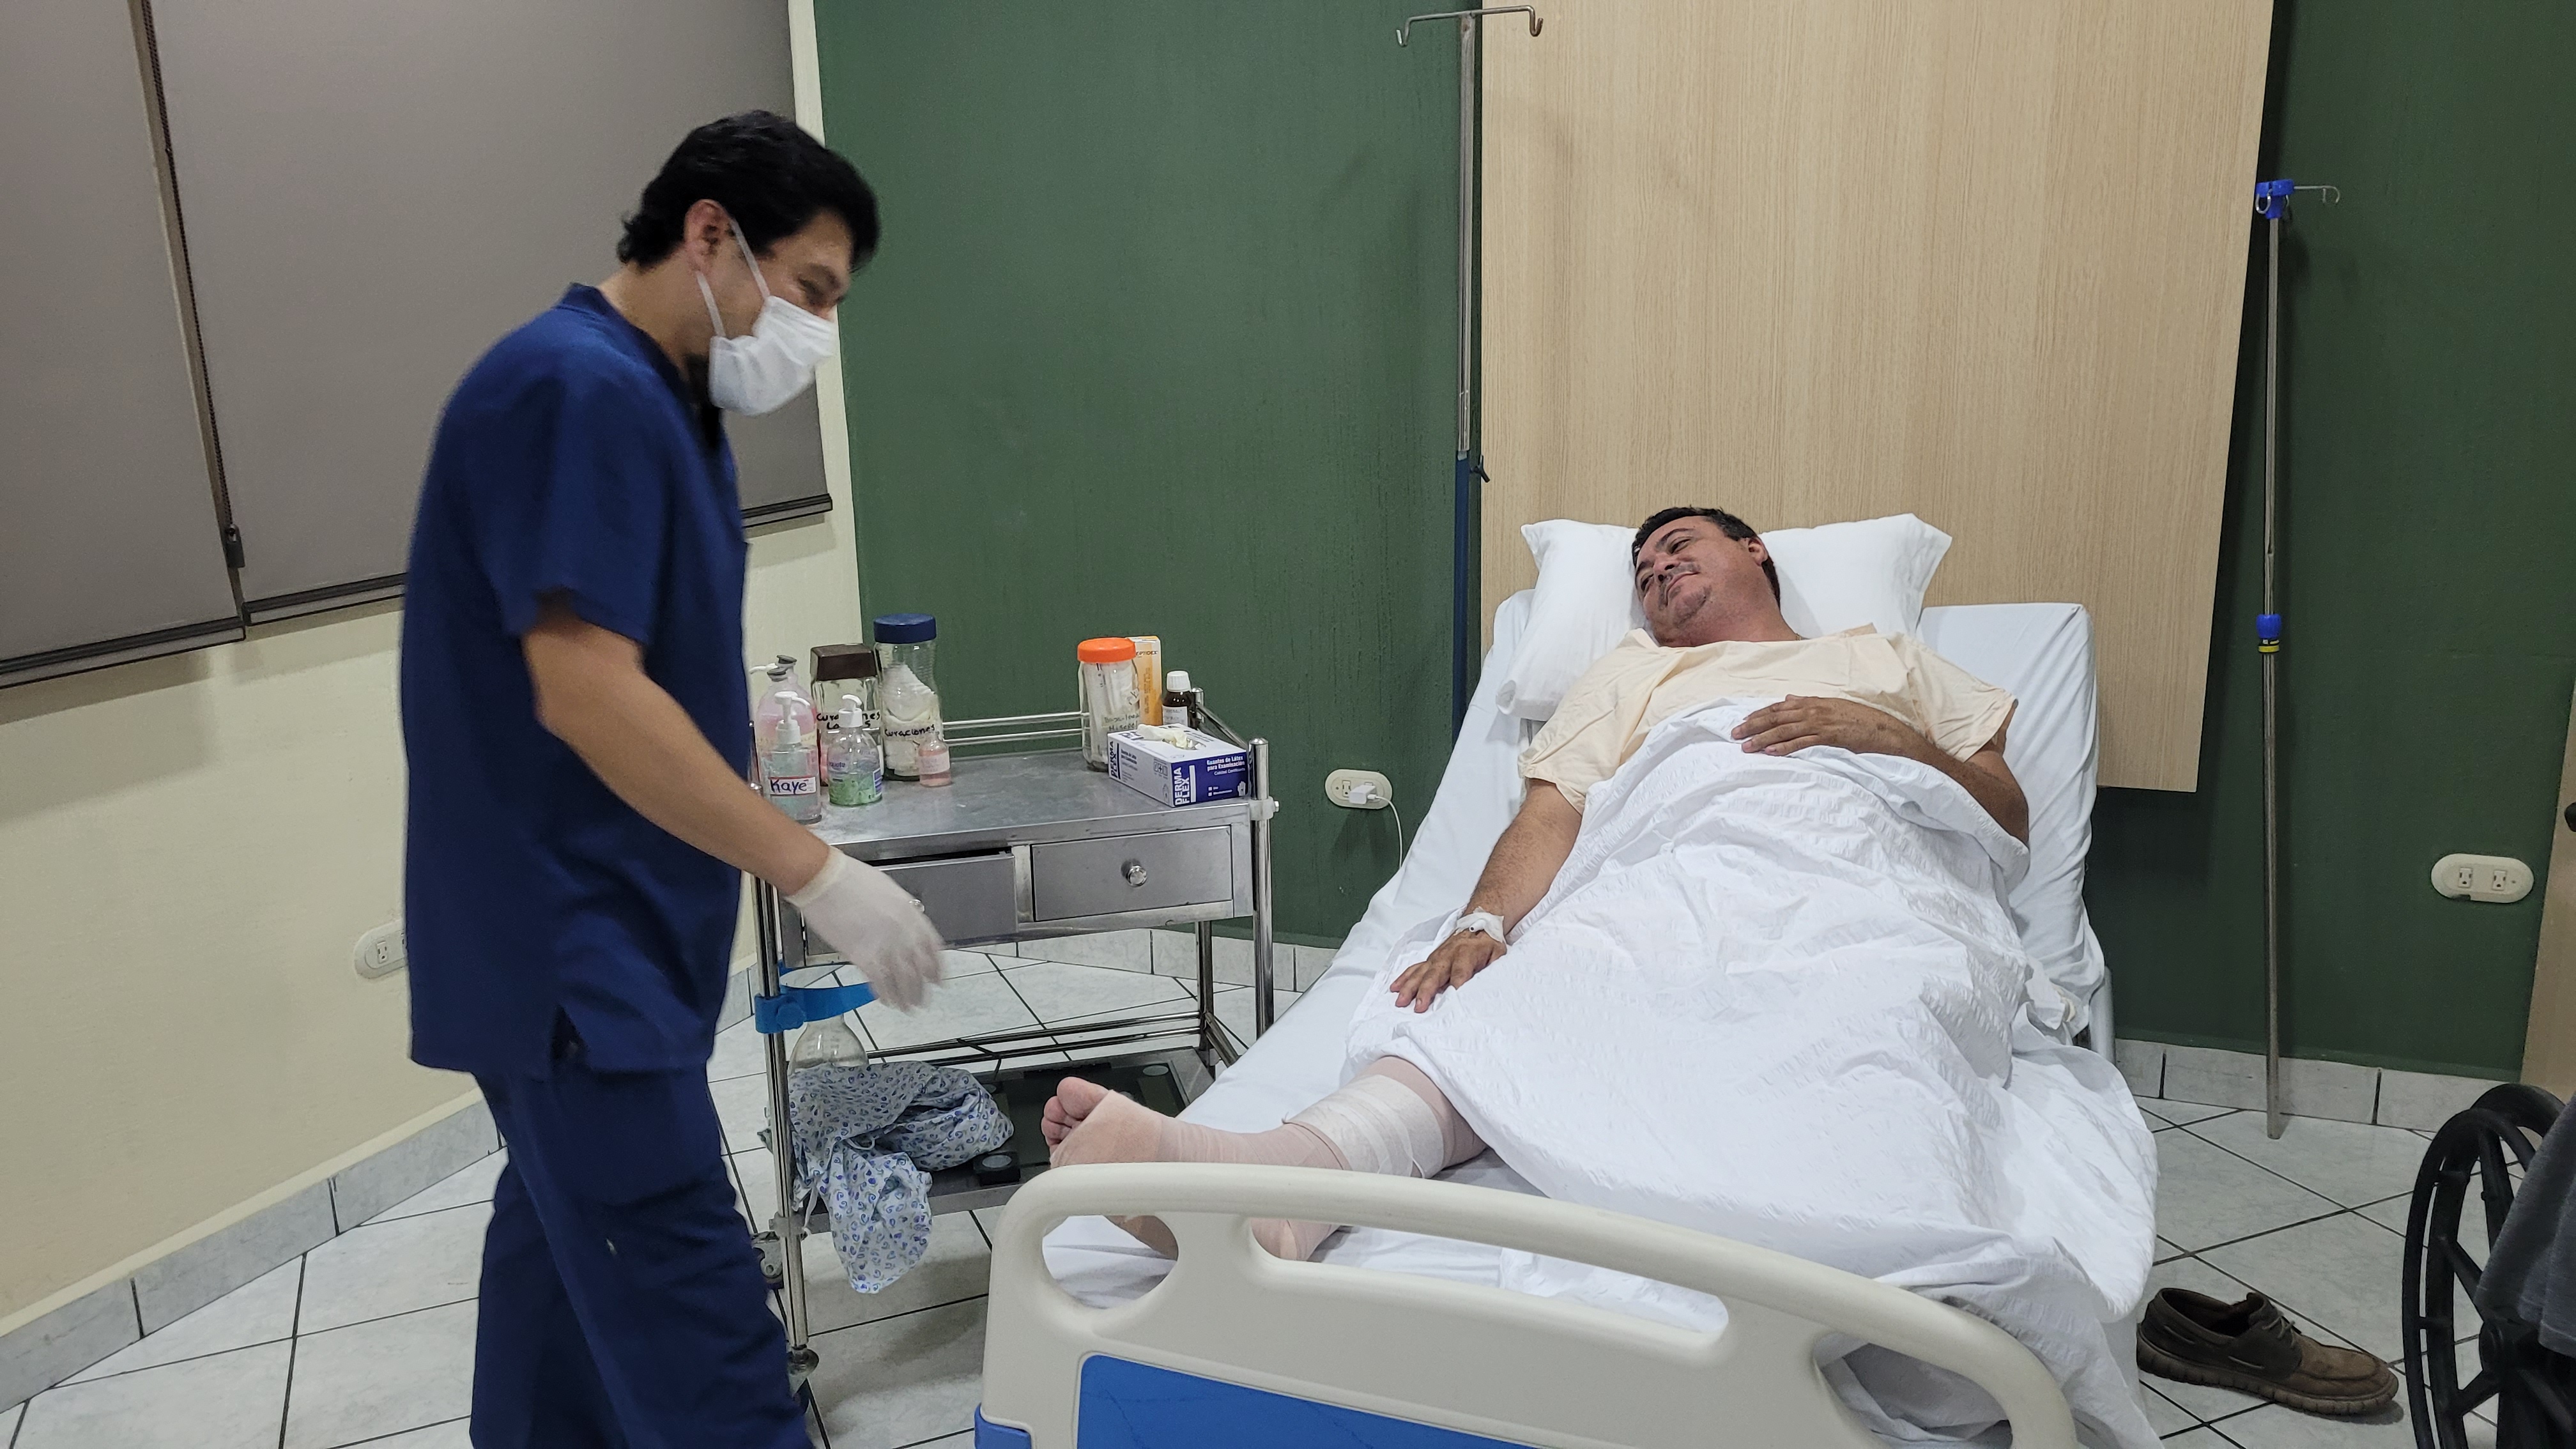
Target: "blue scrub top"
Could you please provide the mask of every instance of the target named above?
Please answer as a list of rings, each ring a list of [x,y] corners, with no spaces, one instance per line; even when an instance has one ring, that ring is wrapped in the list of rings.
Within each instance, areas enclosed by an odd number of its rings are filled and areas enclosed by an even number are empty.
[[[741,874],[645,821],[538,722],[520,640],[553,595],[580,617],[639,643],[646,674],[670,693],[727,762],[748,764],[750,729],[742,624],[746,553],[733,462],[720,425],[660,348],[591,286],[572,286],[555,306],[498,342],[457,385],[437,428],[412,537],[401,655],[401,709],[409,772],[405,908],[415,1061],[428,1066],[485,1073],[547,1072],[559,1019],[569,1021],[593,1070],[657,1070],[700,1064],[708,1058],[729,967]]]

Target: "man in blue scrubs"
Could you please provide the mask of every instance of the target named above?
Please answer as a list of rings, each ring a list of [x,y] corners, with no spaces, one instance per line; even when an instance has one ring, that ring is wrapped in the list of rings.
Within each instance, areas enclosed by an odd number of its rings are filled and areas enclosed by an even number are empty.
[[[752,745],[742,623],[747,548],[721,411],[766,412],[801,392],[834,342],[836,306],[879,240],[875,198],[850,164],[782,117],[755,111],[699,127],[672,154],[626,223],[613,277],[578,287],[487,352],[448,400],[427,470],[410,556],[400,687],[410,786],[405,890],[415,1061],[475,1075],[507,1145],[483,1262],[471,1436],[478,1449],[802,1449],[809,1441],[785,1376],[785,1349],[726,1170],[706,1075],[746,870],[776,886],[897,1005],[917,1004],[939,973],[939,941],[908,894],[787,819],[744,783]]]

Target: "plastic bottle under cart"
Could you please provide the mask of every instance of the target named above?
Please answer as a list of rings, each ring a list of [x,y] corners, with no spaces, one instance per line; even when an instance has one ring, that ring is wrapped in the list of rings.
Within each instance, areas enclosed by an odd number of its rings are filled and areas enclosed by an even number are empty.
[[[795,1040],[790,1059],[791,1071],[816,1066],[866,1066],[870,1059],[867,1050],[844,1016],[835,1016],[807,1024]]]

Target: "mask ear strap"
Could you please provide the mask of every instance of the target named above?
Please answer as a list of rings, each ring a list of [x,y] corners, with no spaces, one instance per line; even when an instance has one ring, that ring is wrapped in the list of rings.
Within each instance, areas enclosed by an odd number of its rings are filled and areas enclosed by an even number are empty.
[[[695,278],[708,312],[713,334],[717,339],[726,338],[725,330],[708,282],[704,272],[693,272]]]
[[[747,243],[738,223],[730,223],[732,232],[766,304],[772,298],[757,261]]]

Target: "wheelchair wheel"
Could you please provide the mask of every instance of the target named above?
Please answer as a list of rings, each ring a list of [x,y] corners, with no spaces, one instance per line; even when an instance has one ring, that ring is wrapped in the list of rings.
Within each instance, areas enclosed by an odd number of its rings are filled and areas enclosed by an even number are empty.
[[[2484,1316],[2474,1299],[2484,1266],[2459,1236],[2472,1182],[2490,1243],[2500,1233],[2523,1171],[2560,1113],[2561,1103],[2538,1087],[2509,1083],[2492,1089],[2437,1132],[2424,1158],[2410,1204],[2403,1269],[2403,1324],[2409,1401],[2419,1449],[2466,1449],[2471,1412],[2495,1401],[2499,1449],[2561,1449],[2576,1445],[2576,1422],[2569,1413],[2576,1396],[2576,1363],[2538,1344],[2531,1325]],[[2463,1383],[2454,1346],[2471,1332],[2478,1338],[2478,1371]]]

